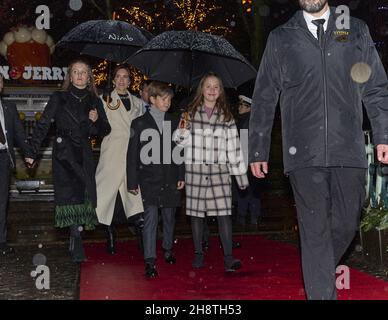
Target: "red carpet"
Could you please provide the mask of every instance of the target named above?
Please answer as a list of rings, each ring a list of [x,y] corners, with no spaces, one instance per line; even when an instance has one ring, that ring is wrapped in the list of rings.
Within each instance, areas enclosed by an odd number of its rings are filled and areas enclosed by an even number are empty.
[[[193,251],[192,239],[179,239],[174,247],[177,260],[176,265],[169,265],[164,262],[159,242],[157,269],[159,273],[159,277],[155,279],[145,279],[143,259],[137,248],[135,241],[117,244],[118,253],[112,257],[105,252],[105,244],[91,244],[86,246],[87,262],[83,263],[81,269],[80,300],[108,299],[117,300],[121,299],[134,300],[204,300],[223,299],[232,300],[236,299],[249,300],[305,300],[300,266],[299,251],[295,247],[275,241],[268,240],[260,236],[237,236],[233,239],[241,242],[242,248],[234,250],[234,255],[242,260],[243,268],[232,274],[225,274],[223,270],[223,260],[222,251],[217,237],[212,237],[209,250],[205,257],[205,268],[200,270],[193,270],[191,266]],[[350,289],[339,290],[339,300],[379,300],[388,299],[388,282],[377,279],[367,274],[351,269],[350,276]]]

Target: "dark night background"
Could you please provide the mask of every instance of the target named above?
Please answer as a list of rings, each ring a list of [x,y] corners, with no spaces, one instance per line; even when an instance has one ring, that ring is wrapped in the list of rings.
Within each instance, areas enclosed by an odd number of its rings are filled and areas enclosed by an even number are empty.
[[[72,11],[69,7],[69,0],[33,0],[29,1],[13,0],[2,0],[0,6],[0,39],[12,27],[22,24],[33,25],[37,16],[35,9],[37,5],[46,4],[50,8],[52,17],[50,34],[56,42],[69,30],[83,21],[94,19],[107,19],[100,11],[95,8],[90,0],[84,0],[82,8],[78,11]],[[376,43],[386,66],[388,48],[386,43],[388,35],[388,0],[331,0],[330,4],[334,6],[344,4],[350,7],[352,15],[358,17],[367,22],[370,28],[372,36]],[[234,0],[209,0],[204,2],[222,7],[207,18],[205,24],[214,25],[225,24],[225,20],[233,21],[233,25],[226,37],[232,44],[250,60],[250,45],[248,36],[250,32],[242,21],[242,15],[247,6],[241,5],[242,1]],[[298,8],[298,0],[260,0],[261,9],[259,13],[262,26],[263,45],[270,30],[283,23],[289,19]],[[173,0],[145,0],[141,1],[123,0],[112,0],[113,10],[123,7],[139,6],[151,15],[167,16],[171,21],[178,13]],[[53,57],[53,65],[65,65],[67,56],[72,53],[56,51]],[[150,31],[156,34],[163,32],[162,18],[154,18],[155,22]],[[176,29],[185,29],[184,25],[174,25]],[[103,7],[104,1],[97,0],[96,3]],[[0,64],[7,62],[1,56]]]

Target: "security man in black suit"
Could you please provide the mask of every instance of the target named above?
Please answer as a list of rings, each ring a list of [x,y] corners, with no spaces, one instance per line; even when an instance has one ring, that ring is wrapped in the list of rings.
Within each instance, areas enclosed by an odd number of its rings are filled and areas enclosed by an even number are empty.
[[[0,95],[0,255],[6,255],[14,252],[13,248],[7,245],[7,226],[6,222],[7,218],[7,210],[9,194],[10,176],[11,171],[15,168],[16,163],[15,158],[14,145],[17,144],[21,149],[26,158],[32,156],[31,150],[27,142],[23,126],[19,118],[17,110],[15,105],[3,100]],[[3,86],[3,78],[0,74],[0,93],[2,92]]]

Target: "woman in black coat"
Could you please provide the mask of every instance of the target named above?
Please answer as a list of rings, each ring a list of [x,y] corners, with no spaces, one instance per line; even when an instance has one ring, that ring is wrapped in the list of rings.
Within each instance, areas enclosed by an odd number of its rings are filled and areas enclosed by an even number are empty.
[[[93,229],[98,223],[95,211],[96,203],[95,165],[90,141],[90,137],[98,134],[101,138],[110,132],[110,127],[100,99],[98,99],[91,68],[88,63],[82,60],[76,60],[69,65],[67,77],[63,85],[63,91],[55,92],[50,99],[41,118],[36,125],[31,142],[36,157],[52,123],[56,124],[56,133],[54,141],[52,158],[53,172],[53,180],[55,195],[55,227],[70,227],[70,251],[74,262],[81,262],[85,260],[80,233],[82,224],[87,229]],[[29,159],[30,164],[33,159]]]

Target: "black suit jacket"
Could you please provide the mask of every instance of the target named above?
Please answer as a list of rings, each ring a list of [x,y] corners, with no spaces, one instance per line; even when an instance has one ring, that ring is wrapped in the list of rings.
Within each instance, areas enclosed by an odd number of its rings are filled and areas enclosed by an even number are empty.
[[[1,101],[3,109],[5,126],[7,140],[8,146],[8,150],[11,160],[11,164],[14,168],[16,163],[14,147],[16,146],[20,148],[25,157],[32,157],[33,153],[31,148],[28,143],[24,129],[19,117],[15,104],[2,100]]]

